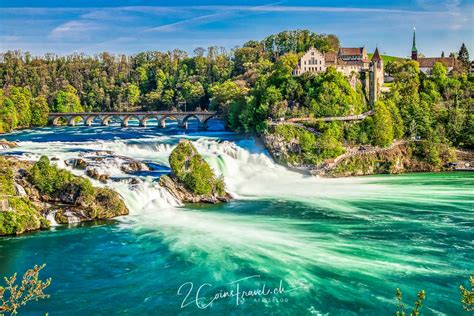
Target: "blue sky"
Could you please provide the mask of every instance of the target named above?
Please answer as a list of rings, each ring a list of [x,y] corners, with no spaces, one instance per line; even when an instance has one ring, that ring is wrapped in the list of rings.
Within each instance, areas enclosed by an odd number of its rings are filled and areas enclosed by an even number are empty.
[[[446,53],[459,50],[461,43],[465,42],[474,58],[474,0],[456,0],[440,1],[436,0],[370,1],[327,0],[315,1],[290,0],[286,1],[251,1],[227,0],[201,1],[177,0],[171,1],[113,0],[48,0],[0,0],[0,51],[18,49],[38,55],[51,52],[63,55],[75,52],[92,54],[104,51],[129,54],[150,50],[167,50],[178,48],[191,52],[195,47],[222,46],[230,49],[252,39],[261,39],[270,34],[285,30],[306,29],[319,33],[332,33],[338,35],[343,46],[366,46],[371,52],[377,44],[383,53],[399,56],[409,56],[413,26],[417,27],[417,44],[419,51],[427,56],[439,56],[444,49]]]

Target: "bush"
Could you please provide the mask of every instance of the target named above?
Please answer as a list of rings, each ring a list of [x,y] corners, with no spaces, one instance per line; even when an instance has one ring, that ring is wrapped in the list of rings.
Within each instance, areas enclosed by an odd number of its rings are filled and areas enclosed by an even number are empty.
[[[192,144],[188,141],[181,140],[177,147],[172,152],[169,159],[170,165],[173,172],[181,183],[182,182],[188,189],[197,194],[204,195],[211,195],[216,194],[221,195],[225,193],[225,186],[222,178],[217,178],[208,164],[199,154]]]
[[[94,188],[91,182],[87,179],[75,176],[68,171],[59,169],[56,167],[51,165],[48,157],[42,156],[38,162],[36,162],[30,171],[29,176],[29,181],[43,194],[49,195],[52,197],[59,197],[60,193],[75,191],[84,199],[82,200],[90,201],[94,194]]]
[[[0,157],[0,195],[13,195],[15,194],[15,190],[13,178],[13,173],[9,163],[4,157]]]
[[[27,198],[17,197],[9,197],[8,200],[9,205],[12,209],[12,211],[0,212],[0,235],[6,235],[19,234],[29,230],[49,227],[49,222],[45,218],[41,216],[38,210]]]

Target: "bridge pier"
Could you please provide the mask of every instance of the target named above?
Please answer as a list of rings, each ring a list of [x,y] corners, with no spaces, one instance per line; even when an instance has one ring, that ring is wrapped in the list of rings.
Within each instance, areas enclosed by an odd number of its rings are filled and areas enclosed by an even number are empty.
[[[207,122],[199,122],[198,127],[198,129],[203,130],[207,130],[208,128]]]
[[[92,116],[85,117],[84,120],[84,126],[91,126],[93,121],[95,117],[96,116],[90,115]]]

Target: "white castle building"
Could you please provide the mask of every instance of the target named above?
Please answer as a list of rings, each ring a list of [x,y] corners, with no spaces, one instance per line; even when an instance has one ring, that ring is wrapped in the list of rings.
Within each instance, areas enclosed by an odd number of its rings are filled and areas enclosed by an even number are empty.
[[[346,76],[350,80],[352,85],[354,86],[355,75],[359,75],[369,97],[369,102],[372,104],[377,100],[384,83],[384,64],[377,47],[370,61],[365,47],[357,47],[355,48],[339,48],[337,53],[331,52],[323,53],[315,48],[310,48],[301,58],[297,66],[293,71],[293,75],[299,76],[305,73],[320,73],[325,72],[327,68],[331,66]]]

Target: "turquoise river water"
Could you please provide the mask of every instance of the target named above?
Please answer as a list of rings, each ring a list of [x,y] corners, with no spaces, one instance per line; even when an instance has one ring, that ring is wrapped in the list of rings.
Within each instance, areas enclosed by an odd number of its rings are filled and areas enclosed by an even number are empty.
[[[418,290],[425,289],[427,297],[423,309],[424,315],[469,315],[462,311],[458,287],[474,274],[474,173],[406,174],[334,179],[316,178],[293,172],[275,164],[262,147],[251,138],[222,131],[218,123],[213,123],[210,131],[201,132],[191,129],[185,132],[177,129],[102,127],[46,128],[16,132],[4,137],[19,142],[20,147],[0,152],[35,161],[42,155],[59,158],[58,167],[65,168],[64,160],[100,150],[112,151],[116,156],[133,157],[154,166],[156,170],[132,175],[141,181],[132,183],[120,169],[120,158],[113,158],[97,168],[114,176],[107,184],[123,196],[132,214],[115,220],[67,226],[54,225],[50,230],[26,234],[19,237],[0,238],[0,277],[22,272],[35,264],[47,263],[40,276],[54,279],[47,291],[49,299],[31,303],[22,309],[20,315],[112,315],[120,314],[137,315],[393,315],[396,310],[395,291],[398,286],[403,290],[406,305],[412,305]],[[161,174],[168,172],[167,157],[180,138],[189,138],[218,174],[223,174],[228,188],[235,198],[231,203],[218,205],[179,205],[156,181]]]

